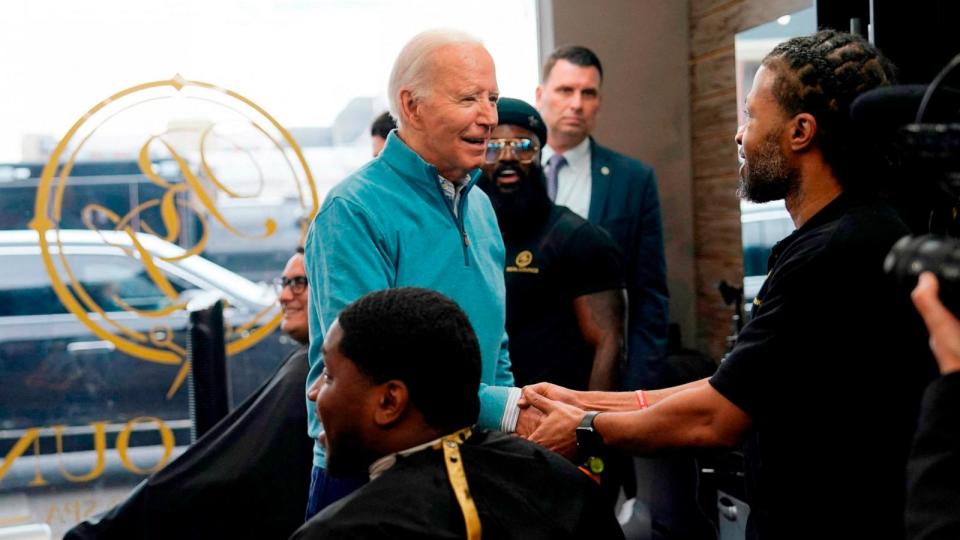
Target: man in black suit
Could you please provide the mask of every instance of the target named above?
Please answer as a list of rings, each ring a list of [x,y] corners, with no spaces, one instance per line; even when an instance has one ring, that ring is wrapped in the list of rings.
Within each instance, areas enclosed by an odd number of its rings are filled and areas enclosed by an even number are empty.
[[[668,297],[661,217],[655,174],[650,166],[598,144],[591,135],[596,126],[602,99],[603,68],[599,59],[591,50],[581,46],[569,46],[556,49],[544,64],[541,83],[536,90],[537,106],[548,128],[548,144],[543,147],[542,158],[548,194],[555,203],[564,206],[607,231],[622,251],[628,304],[626,340],[627,344],[626,362],[621,378],[621,390],[661,388],[670,384],[666,368],[668,316]],[[639,498],[649,509],[658,528],[674,530],[677,536],[692,537],[688,524],[698,521],[697,509],[690,503],[696,496],[686,487],[695,484],[689,474],[695,469],[689,459],[637,458],[638,471],[651,485],[666,486]],[[625,479],[625,491],[629,500],[634,494],[632,479]]]
[[[667,350],[668,301],[660,208],[655,176],[652,167],[600,145],[590,135],[595,127],[601,103],[602,66],[596,55],[585,47],[571,46],[557,49],[544,64],[542,81],[536,91],[536,104],[548,128],[548,144],[544,146],[541,159],[545,170],[548,194],[556,204],[566,206],[585,219],[607,230],[621,249],[625,259],[628,306],[627,362],[622,385],[624,389],[650,389],[662,386],[660,379]]]

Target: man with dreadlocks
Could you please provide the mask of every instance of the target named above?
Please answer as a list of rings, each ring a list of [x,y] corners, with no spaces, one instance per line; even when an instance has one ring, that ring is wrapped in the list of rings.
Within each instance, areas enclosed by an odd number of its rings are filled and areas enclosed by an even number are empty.
[[[746,121],[736,134],[741,160],[739,193],[754,202],[784,199],[797,230],[773,248],[768,278],[754,303],[752,319],[742,331],[734,349],[712,377],[674,388],[636,393],[575,392],[545,383],[525,388],[521,406],[534,406],[548,415],[530,438],[554,449],[570,452],[575,427],[581,441],[599,437],[606,445],[641,453],[680,448],[744,445],[750,513],[747,536],[754,538],[903,538],[904,468],[923,386],[934,371],[919,321],[910,311],[907,296],[897,291],[882,270],[884,257],[896,240],[909,232],[895,212],[875,195],[876,181],[864,173],[871,157],[849,121],[849,105],[861,92],[892,83],[893,68],[874,47],[860,37],[828,30],[780,44],[764,59],[746,101]]]

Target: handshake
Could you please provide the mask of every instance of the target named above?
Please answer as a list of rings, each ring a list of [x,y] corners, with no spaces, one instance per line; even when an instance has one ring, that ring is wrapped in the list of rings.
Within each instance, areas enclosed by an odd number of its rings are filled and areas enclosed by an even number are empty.
[[[576,428],[586,414],[587,405],[581,397],[586,392],[579,392],[549,383],[538,383],[523,388],[523,395],[518,404],[520,412],[516,428],[516,434],[571,459],[575,456],[577,450],[576,437]]]
[[[718,394],[705,379],[681,386],[644,393],[576,391],[548,383],[540,383],[524,387],[519,401],[520,413],[516,428],[516,434],[573,460],[577,452],[576,429],[589,411],[602,411],[602,426],[599,430],[605,444],[638,453],[667,447],[712,446],[728,446],[736,443],[751,424],[750,418],[741,410]],[[930,346],[938,362],[941,374],[960,371],[960,321],[940,302],[938,282],[933,274],[924,272],[911,296],[930,333]],[[662,401],[656,415],[639,412],[646,406],[644,395],[649,396],[651,404]]]

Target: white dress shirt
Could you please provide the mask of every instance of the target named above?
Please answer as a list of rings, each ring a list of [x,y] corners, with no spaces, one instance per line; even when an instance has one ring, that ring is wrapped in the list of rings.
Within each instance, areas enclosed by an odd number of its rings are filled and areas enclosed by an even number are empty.
[[[563,153],[568,164],[559,169],[557,192],[555,203],[565,206],[586,220],[588,216],[591,196],[591,164],[590,141],[589,136],[575,147]],[[541,157],[541,164],[546,167],[548,161],[556,152],[548,143],[543,149]]]
[[[458,182],[454,182],[438,175],[439,184],[444,194],[451,203],[452,204],[454,216],[458,217],[460,196],[463,185],[469,180],[469,176],[466,176]]]

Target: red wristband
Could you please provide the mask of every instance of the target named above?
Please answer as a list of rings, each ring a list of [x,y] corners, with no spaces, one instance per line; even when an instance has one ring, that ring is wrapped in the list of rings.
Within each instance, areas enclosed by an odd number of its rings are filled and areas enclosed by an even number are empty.
[[[640,410],[645,409],[649,407],[645,394],[643,390],[636,390],[635,392]]]

